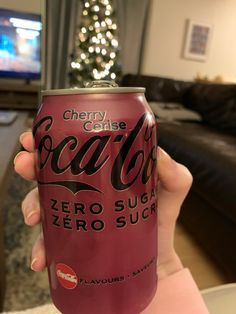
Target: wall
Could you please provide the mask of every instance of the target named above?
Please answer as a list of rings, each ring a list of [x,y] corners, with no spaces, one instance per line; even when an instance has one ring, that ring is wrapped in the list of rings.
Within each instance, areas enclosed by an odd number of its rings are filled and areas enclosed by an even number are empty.
[[[23,12],[36,13],[40,13],[41,9],[41,1],[43,0],[0,0],[0,7],[3,8],[18,10]]]
[[[168,0],[152,0],[150,14],[147,29],[145,47],[143,58],[142,69],[142,74],[157,75],[181,79],[192,80],[199,72],[203,75],[207,75],[211,78],[219,74],[224,76],[228,81],[236,80],[236,0]],[[186,27],[186,19],[191,19],[195,21],[214,25],[212,38],[209,51],[209,56],[206,62],[202,62],[183,59],[181,56],[182,52]]]

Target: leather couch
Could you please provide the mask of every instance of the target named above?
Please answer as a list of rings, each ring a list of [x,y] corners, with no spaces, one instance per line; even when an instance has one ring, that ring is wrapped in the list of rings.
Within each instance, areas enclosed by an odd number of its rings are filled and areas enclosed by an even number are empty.
[[[201,115],[201,121],[188,121],[188,119],[176,121],[161,120],[157,117],[159,121],[159,145],[167,151],[175,160],[186,165],[192,173],[194,179],[192,187],[183,205],[179,219],[184,226],[209,254],[224,270],[229,280],[236,281],[236,85],[209,84],[180,81],[166,78],[137,75],[125,75],[122,81],[122,86],[141,86],[146,87],[146,97],[149,102],[180,103],[186,108],[193,110]]]

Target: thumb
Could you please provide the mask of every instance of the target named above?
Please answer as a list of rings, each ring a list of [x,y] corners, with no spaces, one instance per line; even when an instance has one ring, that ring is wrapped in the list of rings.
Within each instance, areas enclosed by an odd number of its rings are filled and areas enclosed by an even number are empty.
[[[159,221],[162,226],[169,226],[175,223],[177,218],[179,214],[180,208],[191,186],[192,182],[192,176],[188,169],[184,166],[174,161],[165,151],[158,147],[158,174],[159,178],[158,195]]]

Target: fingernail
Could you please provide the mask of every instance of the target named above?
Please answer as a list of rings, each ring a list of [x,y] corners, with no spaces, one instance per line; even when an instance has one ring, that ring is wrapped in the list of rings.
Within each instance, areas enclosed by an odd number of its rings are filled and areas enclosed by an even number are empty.
[[[37,271],[37,268],[36,270],[35,266],[38,261],[38,258],[34,258],[31,263],[31,268],[33,271]]]
[[[24,133],[21,134],[19,138],[20,143],[22,143],[23,140],[26,135],[25,131]]]
[[[159,152],[160,154],[159,155],[162,159],[162,157],[166,159],[172,159],[169,154],[160,147],[158,147]]]
[[[159,148],[159,152],[158,159],[159,165],[163,165],[161,166],[164,167],[166,171],[173,171],[173,168],[177,166],[176,165],[177,163],[173,160],[175,159],[172,159],[170,155],[167,153],[161,148]]]
[[[19,151],[15,157],[14,156],[13,164],[15,165],[17,158],[23,153],[25,152],[21,151],[20,152]]]
[[[31,211],[28,215],[27,213],[26,220],[27,221],[25,222],[30,223],[30,220],[33,216],[37,214],[38,216],[38,211],[34,210],[35,211]]]

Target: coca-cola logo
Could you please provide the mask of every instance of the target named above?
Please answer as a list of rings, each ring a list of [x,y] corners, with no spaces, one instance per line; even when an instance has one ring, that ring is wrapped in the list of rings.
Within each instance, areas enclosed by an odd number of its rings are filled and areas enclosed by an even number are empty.
[[[67,289],[73,289],[77,286],[78,282],[78,279],[76,274],[72,268],[67,265],[62,263],[58,263],[56,266],[56,272],[58,280],[63,287]]]
[[[90,176],[98,172],[107,162],[110,156],[106,149],[108,142],[120,143],[121,147],[115,158],[111,168],[111,174],[110,178],[112,186],[117,190],[124,190],[133,185],[140,176],[142,184],[146,184],[149,180],[156,166],[156,142],[155,140],[156,134],[152,133],[155,128],[155,122],[150,126],[150,113],[144,113],[137,122],[124,141],[124,134],[113,133],[112,135],[98,135],[90,136],[87,141],[80,146],[78,138],[73,135],[67,136],[58,143],[56,145],[52,136],[48,133],[52,127],[53,123],[53,116],[45,116],[36,123],[33,130],[33,135],[38,138],[37,142],[38,160],[39,172],[49,163],[52,171],[58,175],[68,171],[73,175],[79,175],[83,174]],[[39,184],[46,185],[60,185],[66,187],[74,193],[84,190],[88,190],[97,192],[101,192],[98,188],[93,185],[77,180],[59,180],[55,181],[49,181],[45,182],[39,181]],[[142,149],[138,148],[134,152],[135,142],[140,133],[143,135],[142,141],[146,144],[145,153],[143,146]],[[61,163],[65,149],[74,153],[73,158],[65,164]],[[128,180],[124,180],[132,170],[133,176]],[[90,156],[86,163],[82,162],[90,151]],[[128,158],[128,166],[124,167]],[[40,128],[39,135],[37,133]],[[132,150],[132,157],[130,155]]]

